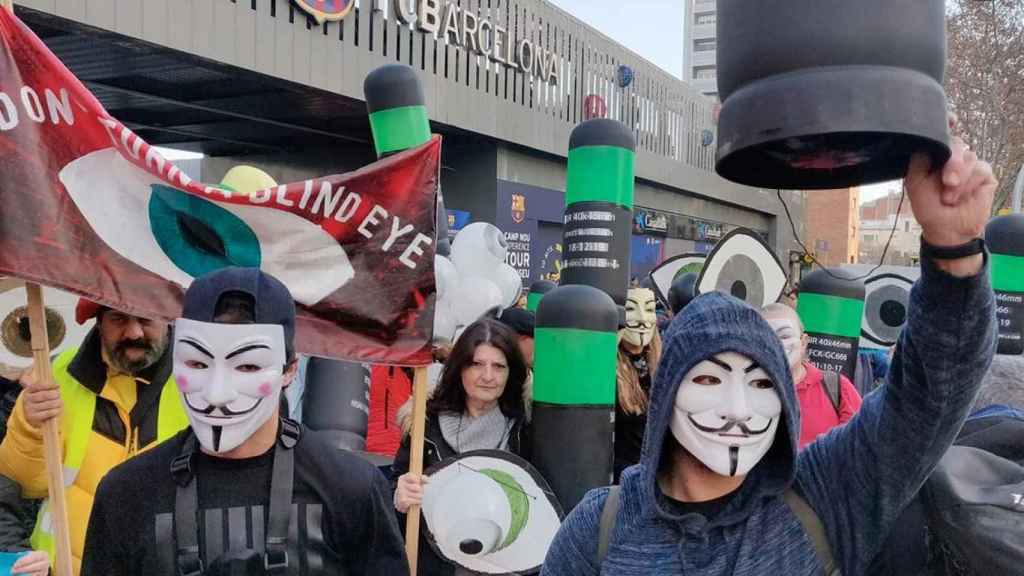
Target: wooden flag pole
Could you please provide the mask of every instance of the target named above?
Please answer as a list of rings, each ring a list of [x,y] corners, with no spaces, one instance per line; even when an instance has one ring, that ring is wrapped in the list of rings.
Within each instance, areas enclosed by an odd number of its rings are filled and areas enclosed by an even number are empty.
[[[50,515],[56,554],[56,561],[53,573],[57,576],[73,576],[73,568],[67,514],[63,468],[62,447],[59,429],[59,418],[53,418],[45,423],[42,428],[45,461],[48,483]],[[44,306],[41,287],[35,283],[26,283],[33,363],[36,385],[49,388],[54,387]],[[13,13],[13,0],[0,0],[0,7],[5,8]]]
[[[49,419],[42,427],[45,460],[48,481],[50,514],[56,553],[55,575],[60,576],[72,576],[72,558],[68,527],[61,443],[58,418]],[[37,385],[46,388],[54,387],[52,368],[50,362],[50,349],[41,287],[35,283],[26,283],[34,371]]]
[[[45,461],[48,483],[50,514],[56,553],[55,576],[73,576],[73,569],[70,540],[68,526],[63,469],[62,448],[59,429],[59,418],[53,418],[45,423],[42,428]],[[33,363],[36,385],[49,388],[54,387],[44,306],[41,287],[35,283],[26,283]],[[13,0],[0,0],[0,7],[5,8],[13,13]]]
[[[423,458],[426,412],[427,382],[427,367],[417,367],[414,372],[413,397],[413,415],[411,437],[409,474],[421,475],[423,471]],[[411,576],[416,576],[417,568],[420,519],[420,506],[411,506],[407,512],[406,535],[406,550]]]

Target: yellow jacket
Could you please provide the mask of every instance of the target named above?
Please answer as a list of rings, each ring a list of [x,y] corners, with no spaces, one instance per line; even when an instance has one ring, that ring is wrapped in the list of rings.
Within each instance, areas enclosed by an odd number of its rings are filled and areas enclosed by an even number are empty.
[[[94,329],[86,338],[81,349],[70,349],[61,354],[53,363],[54,380],[60,386],[63,409],[60,422],[69,528],[75,575],[79,574],[89,516],[98,484],[107,472],[140,451],[150,448],[188,426],[187,418],[171,376],[171,353],[169,349],[157,363],[136,376],[114,373],[103,363],[98,329]],[[26,497],[44,497],[48,494],[41,430],[27,423],[20,397],[9,420],[7,434],[0,446],[0,473],[18,482]],[[53,544],[48,505],[43,504],[32,538],[33,547],[50,551],[53,558]]]

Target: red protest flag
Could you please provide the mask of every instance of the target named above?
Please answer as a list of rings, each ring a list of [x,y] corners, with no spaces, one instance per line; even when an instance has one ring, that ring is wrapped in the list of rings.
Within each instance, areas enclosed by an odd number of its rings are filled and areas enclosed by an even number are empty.
[[[195,182],[118,121],[110,117],[93,96],[23,23],[5,11],[0,20],[0,172],[0,272],[78,293],[103,304],[136,315],[169,319],[179,315],[182,291],[196,277],[225,265],[257,266],[285,282],[299,305],[297,350],[319,356],[404,365],[429,364],[434,294],[434,211],[440,155],[440,138],[353,172],[269,188],[249,195]]]

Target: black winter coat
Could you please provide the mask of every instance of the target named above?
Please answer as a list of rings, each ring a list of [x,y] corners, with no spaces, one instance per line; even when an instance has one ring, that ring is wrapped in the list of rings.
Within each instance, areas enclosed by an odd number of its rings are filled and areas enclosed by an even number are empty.
[[[18,552],[32,549],[29,540],[36,521],[40,501],[22,499],[20,485],[7,477],[0,475],[0,552]],[[20,385],[16,382],[0,377],[0,441],[6,435],[6,423],[20,390]]]

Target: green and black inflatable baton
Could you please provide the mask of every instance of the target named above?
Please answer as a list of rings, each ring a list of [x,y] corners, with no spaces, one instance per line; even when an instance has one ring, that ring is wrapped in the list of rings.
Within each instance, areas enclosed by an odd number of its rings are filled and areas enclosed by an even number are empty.
[[[537,307],[533,418],[533,462],[549,482],[565,510],[574,507],[588,490],[611,483],[613,470],[614,413],[616,398],[616,368],[620,307],[624,305],[628,283],[634,179],[635,140],[626,125],[605,118],[583,122],[571,133],[568,154],[567,203],[563,236],[564,255],[559,287],[545,294]]]
[[[624,306],[629,281],[634,183],[635,139],[627,127],[620,122],[608,119],[593,119],[580,124],[571,133],[569,146],[565,220],[563,244],[565,251],[559,285],[584,284],[604,290],[620,306]]]
[[[563,508],[567,510],[575,506],[590,489],[611,484],[613,468],[614,405],[616,400],[616,372],[619,314],[614,302],[604,291],[585,285],[560,286],[543,296],[536,313],[535,340],[535,365],[532,414],[533,442],[532,463],[549,482]]]
[[[379,67],[369,74],[364,81],[364,90],[375,148],[379,159],[426,143],[431,137],[430,124],[421,83],[412,67],[401,64],[390,64]],[[450,255],[450,242],[448,238],[447,214],[439,191],[436,205],[437,235],[436,254],[446,256]]]
[[[364,91],[375,148],[379,159],[426,143],[431,137],[430,125],[421,84],[413,68],[400,64],[390,64],[378,68],[369,74],[364,82]],[[410,463],[409,472],[413,474],[422,474],[427,379],[425,367],[416,367],[413,388],[413,421],[411,433]],[[406,526],[406,552],[411,574],[415,576],[417,570],[420,514],[418,505],[409,509]],[[439,193],[435,217],[446,217]],[[447,244],[447,238],[437,238],[437,247]]]
[[[531,284],[527,298],[527,309],[531,311],[536,312],[540,301],[545,294],[557,288],[557,284],[549,280],[537,280]]]
[[[430,139],[431,133],[428,115],[421,83],[412,67],[400,64],[389,64],[377,68],[367,76],[364,82],[364,91],[375,148],[379,158],[424,144]]]
[[[990,253],[991,282],[995,292],[997,308],[997,319],[999,336],[997,353],[1005,355],[1024,355],[1024,214],[1012,214],[993,218],[986,227],[985,237]]]
[[[797,311],[808,337],[807,353],[809,361],[819,369],[841,373],[850,380],[854,380],[865,300],[865,287],[862,281],[854,279],[851,272],[836,268],[819,269],[805,276],[800,283],[797,304]]]

